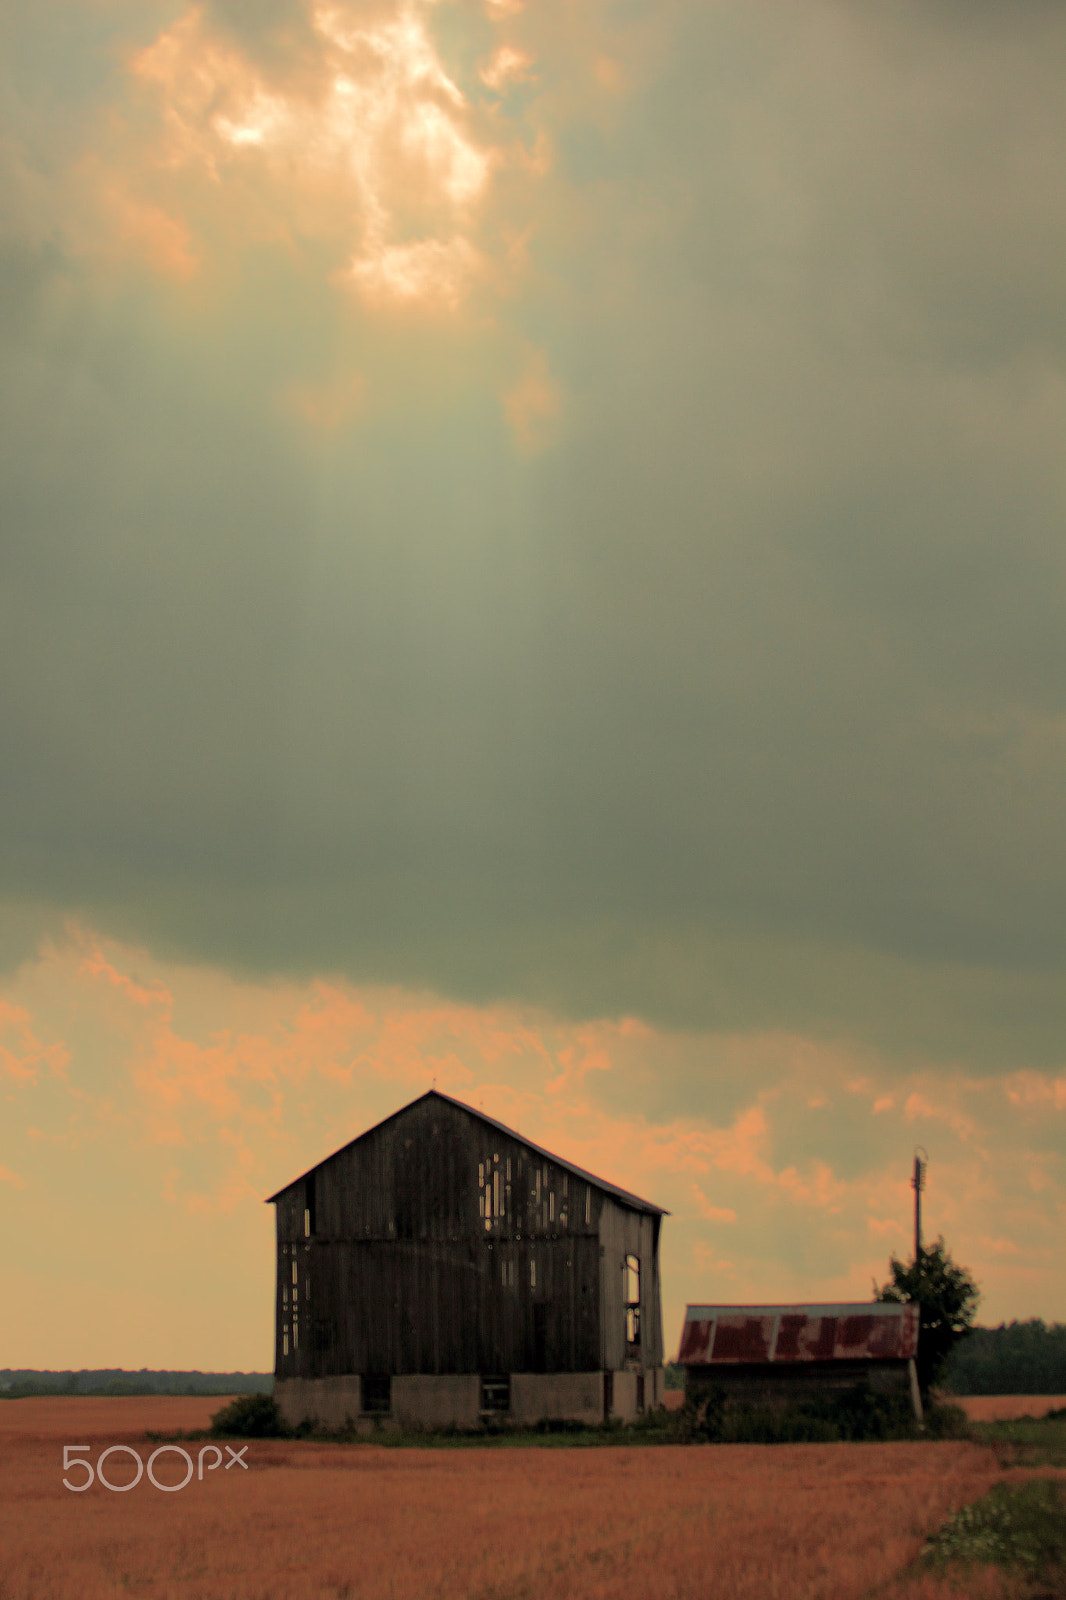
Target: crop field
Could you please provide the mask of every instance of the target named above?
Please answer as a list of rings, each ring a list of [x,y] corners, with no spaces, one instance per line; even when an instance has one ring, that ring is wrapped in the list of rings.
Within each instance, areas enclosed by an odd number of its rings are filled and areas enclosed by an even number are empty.
[[[1066,1408],[1066,1396],[1030,1395],[988,1396],[981,1395],[952,1399],[951,1403],[962,1407],[970,1421],[979,1423],[1010,1420],[1026,1417],[1042,1418],[1052,1411]]]
[[[64,1487],[63,1446],[76,1446],[93,1467],[108,1446],[126,1444],[146,1462],[157,1445],[146,1432],[201,1428],[222,1402],[214,1398],[17,1400],[0,1406],[0,1597],[4,1600],[366,1600],[758,1600],[943,1600],[960,1593],[949,1577],[910,1569],[926,1538],[956,1510],[982,1496],[1003,1474],[992,1451],[967,1442],[639,1448],[622,1444],[593,1449],[395,1449],[304,1440],[250,1440],[242,1462],[212,1465],[214,1446],[190,1439],[183,1444],[194,1463],[206,1447],[203,1476],[170,1493],[144,1477],[127,1491],[94,1483],[81,1494]],[[975,1569],[966,1580],[966,1600],[1002,1600],[1028,1591],[993,1570]],[[113,1485],[131,1482],[135,1457],[119,1451],[103,1467]],[[153,1468],[159,1482],[173,1484],[186,1472],[174,1451]]]

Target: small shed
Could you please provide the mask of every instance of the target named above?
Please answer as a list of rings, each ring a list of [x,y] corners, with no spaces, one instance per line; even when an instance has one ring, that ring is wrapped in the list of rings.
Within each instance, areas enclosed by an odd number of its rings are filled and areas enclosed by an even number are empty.
[[[875,1393],[909,1393],[917,1418],[922,1415],[914,1361],[918,1344],[919,1312],[917,1305],[876,1302],[772,1305],[688,1305],[683,1325],[678,1360],[684,1369],[686,1397],[697,1401],[717,1387],[730,1401],[777,1407],[866,1382]]]
[[[330,1155],[270,1197],[276,1209],[275,1397],[287,1421],[315,1418],[325,1424],[475,1426],[487,1417],[527,1424],[545,1418],[598,1422],[611,1417],[627,1419],[662,1402],[664,1380],[659,1255],[662,1208],[549,1152],[479,1111],[433,1089]]]

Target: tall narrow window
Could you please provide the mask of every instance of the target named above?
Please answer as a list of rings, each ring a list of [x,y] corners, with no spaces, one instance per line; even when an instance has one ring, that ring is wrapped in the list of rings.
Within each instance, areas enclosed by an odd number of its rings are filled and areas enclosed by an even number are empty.
[[[639,1350],[641,1336],[640,1327],[640,1263],[637,1255],[627,1255],[624,1264],[624,1281],[627,1354],[636,1354]]]
[[[591,1225],[591,1186],[586,1184],[585,1193],[585,1222],[586,1226]]]
[[[304,1181],[305,1192],[304,1233],[305,1238],[313,1237],[316,1232],[316,1180],[315,1175],[312,1171]]]

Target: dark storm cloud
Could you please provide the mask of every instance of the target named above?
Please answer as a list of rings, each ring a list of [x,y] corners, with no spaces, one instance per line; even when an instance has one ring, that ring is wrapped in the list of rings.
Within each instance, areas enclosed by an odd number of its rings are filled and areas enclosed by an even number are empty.
[[[5,749],[0,869],[9,896],[79,908],[159,948],[263,970],[320,970],[547,1002],[577,1013],[633,1011],[698,1025],[830,1028],[902,1049],[1005,1062],[1056,1058],[1066,901],[1066,647],[1063,643],[1063,198],[1056,174],[1066,118],[1058,88],[1066,50],[1061,8],[898,7],[881,15],[841,6],[674,9],[675,35],[611,121],[558,110],[551,16],[527,25],[543,61],[532,111],[552,133],[557,157],[530,218],[531,278],[507,316],[546,356],[564,397],[556,443],[534,458],[515,453],[499,404],[503,357],[473,323],[403,330],[348,308],[294,256],[260,245],[244,259],[239,286],[196,295],[98,271],[79,248],[26,130],[8,162],[41,178],[5,257],[2,706]],[[368,375],[366,409],[332,436],[312,441],[278,400],[294,378],[324,379],[345,359]],[[211,14],[266,61],[293,17],[217,3]]]

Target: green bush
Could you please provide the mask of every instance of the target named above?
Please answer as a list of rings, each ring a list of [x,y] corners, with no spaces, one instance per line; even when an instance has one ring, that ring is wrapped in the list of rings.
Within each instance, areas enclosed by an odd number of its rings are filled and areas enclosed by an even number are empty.
[[[958,1511],[927,1544],[922,1553],[927,1563],[940,1566],[949,1562],[982,1563],[1018,1568],[1045,1584],[1058,1583],[1066,1574],[1066,1509],[1055,1481],[1033,1480],[1018,1487],[997,1484],[985,1498]]]
[[[261,1394],[247,1394],[239,1397],[211,1417],[211,1433],[217,1436],[233,1436],[249,1438],[282,1437],[288,1433],[272,1396]]]
[[[725,1390],[716,1386],[688,1400],[677,1415],[677,1436],[681,1442],[779,1443],[883,1440],[914,1437],[918,1431],[907,1396],[876,1394],[863,1382],[841,1392],[799,1400],[785,1406],[759,1406],[729,1401]],[[953,1420],[943,1424],[949,1431],[936,1436],[952,1437]]]
[[[890,1261],[892,1280],[878,1291],[875,1284],[875,1298],[883,1302],[916,1304],[919,1308],[920,1330],[915,1362],[919,1387],[924,1402],[960,1341],[971,1335],[980,1292],[968,1271],[955,1263],[941,1236],[933,1245],[919,1250],[916,1260],[908,1265],[893,1256]]]

